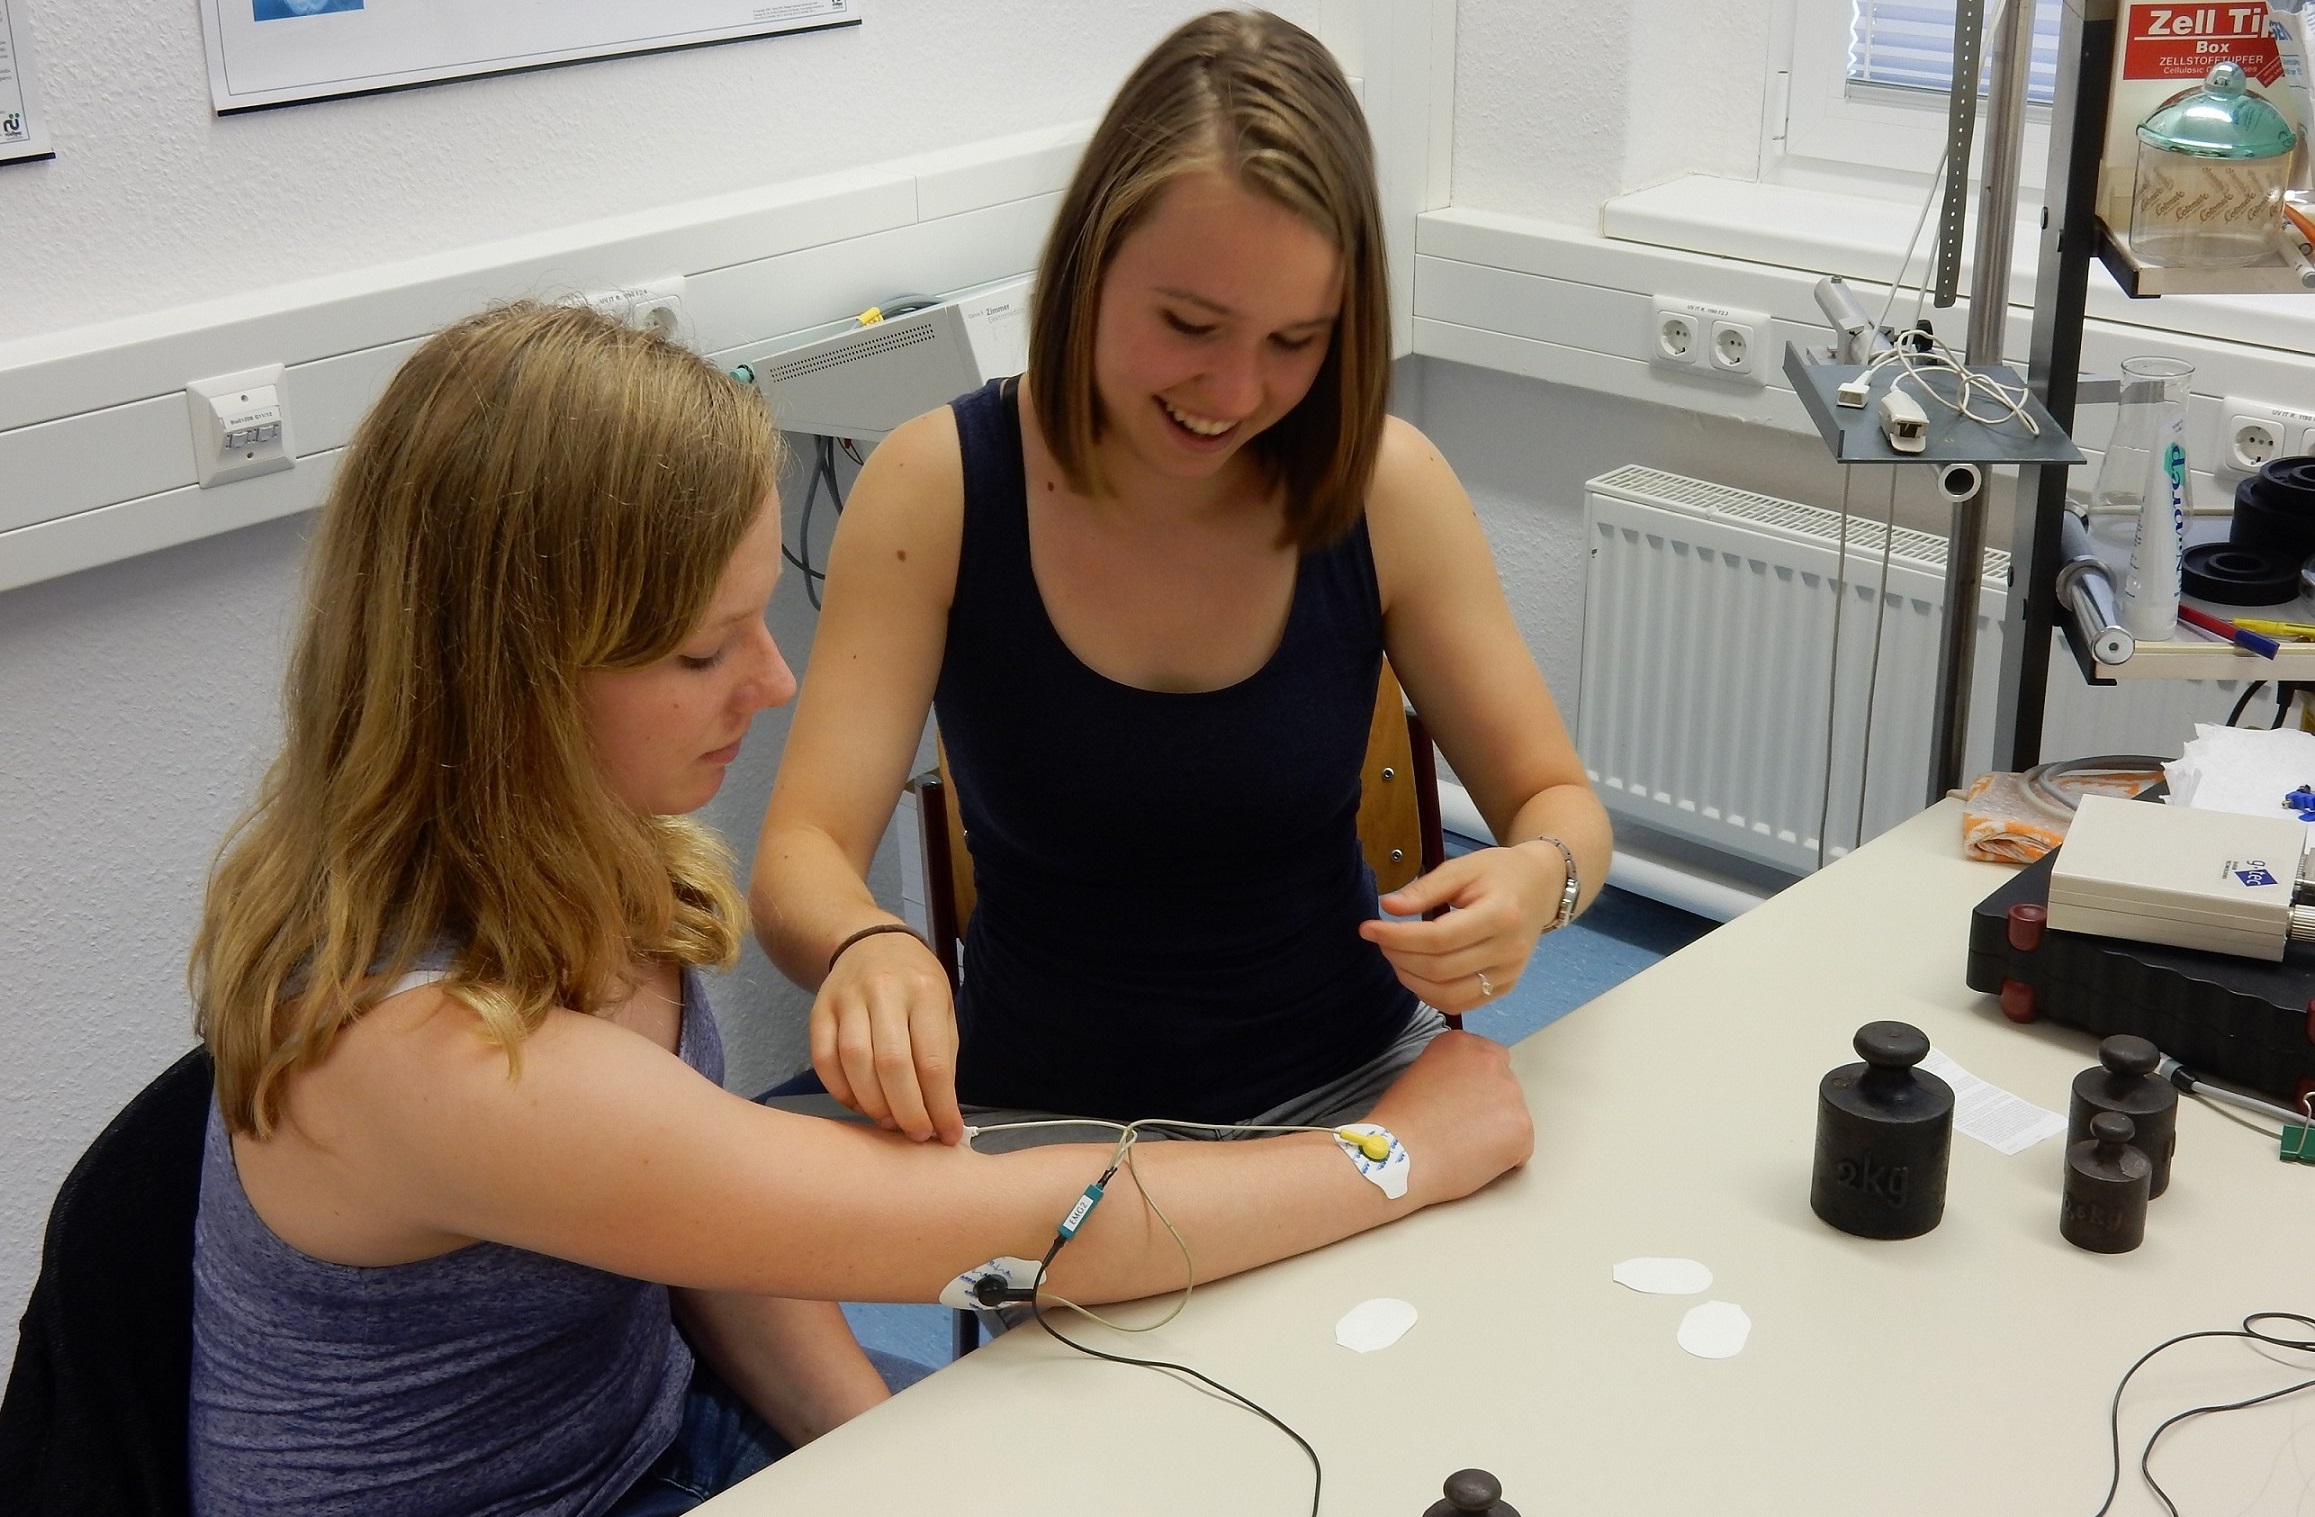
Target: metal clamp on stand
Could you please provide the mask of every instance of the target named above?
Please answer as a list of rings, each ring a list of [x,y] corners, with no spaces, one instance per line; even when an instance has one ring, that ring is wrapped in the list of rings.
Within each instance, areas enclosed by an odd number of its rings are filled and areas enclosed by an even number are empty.
[[[2069,511],[2061,524],[2061,563],[2057,578],[2057,597],[2066,614],[2065,635],[2089,682],[2112,684],[2096,674],[2096,664],[2119,665],[2129,660],[2135,652],[2135,639],[2120,623],[2117,594],[2109,570],[2095,552],[2084,521]]]

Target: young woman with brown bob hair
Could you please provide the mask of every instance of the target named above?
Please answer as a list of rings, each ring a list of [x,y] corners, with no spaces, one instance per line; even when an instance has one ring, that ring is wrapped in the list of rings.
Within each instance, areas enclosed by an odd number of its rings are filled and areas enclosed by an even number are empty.
[[[192,965],[199,1026],[217,1067],[196,1240],[190,1476],[198,1514],[653,1514],[678,1511],[886,1396],[887,1383],[846,1332],[835,1299],[930,1301],[957,1274],[1000,1255],[1037,1255],[1109,1150],[1059,1147],[993,1157],[770,1110],[723,1091],[721,1049],[698,970],[731,963],[743,929],[727,853],[685,814],[713,796],[756,711],[786,702],[795,686],[763,619],[780,567],[775,434],[758,398],[679,347],[576,308],[515,305],[456,324],[414,352],[351,442],[321,519],[288,687],[285,746],[215,869]],[[1476,1038],[1439,1050],[1379,1114],[1416,1156],[1409,1200],[1386,1202],[1322,1133],[1248,1145],[1157,1144],[1138,1163],[1209,1277],[1287,1256],[1476,1188],[1527,1154],[1527,1113],[1500,1054]],[[1103,1205],[1057,1265],[1054,1287],[1089,1302],[1150,1294],[1180,1285],[1181,1258],[1134,1193]]]
[[[1027,372],[911,422],[881,443],[859,478],[833,547],[814,664],[766,814],[751,901],[758,934],[782,969],[816,991],[811,1037],[815,1074],[838,1099],[912,1137],[957,1140],[963,1104],[1218,1122],[1348,1120],[1373,1101],[1443,1023],[1515,984],[1572,876],[1587,898],[1605,875],[1610,831],[1534,662],[1516,632],[1468,497],[1421,433],[1385,414],[1391,364],[1383,243],[1367,127],[1341,73],[1321,43],[1275,15],[1221,10],[1181,26],[1129,76],[1087,147],[1045,246]],[[1400,918],[1455,907],[1439,921],[1384,921],[1354,833],[1361,765],[1384,654],[1504,845],[1454,859],[1379,903]],[[925,945],[894,931],[863,879],[914,756],[928,706],[936,710],[972,857],[977,893],[957,1000]]]

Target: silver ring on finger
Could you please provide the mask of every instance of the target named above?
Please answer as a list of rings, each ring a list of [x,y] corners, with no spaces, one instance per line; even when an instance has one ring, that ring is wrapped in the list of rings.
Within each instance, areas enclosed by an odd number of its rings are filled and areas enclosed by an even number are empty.
[[[1491,999],[1493,994],[1493,988],[1486,974],[1482,971],[1475,975],[1483,999]]]

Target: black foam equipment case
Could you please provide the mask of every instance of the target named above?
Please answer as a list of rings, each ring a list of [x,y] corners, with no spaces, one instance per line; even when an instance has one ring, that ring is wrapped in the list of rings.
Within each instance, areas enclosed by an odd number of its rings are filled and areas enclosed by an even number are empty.
[[[2020,872],[1976,906],[1971,919],[1966,978],[1970,988],[2000,997],[2003,1014],[2022,1024],[2042,1018],[2101,1037],[2123,1032],[2144,1037],[2197,1074],[2271,1095],[2294,1107],[2315,1088],[2315,950],[2293,944],[2281,963],[2049,929],[2046,922],[2050,874],[2058,854],[2054,852]]]

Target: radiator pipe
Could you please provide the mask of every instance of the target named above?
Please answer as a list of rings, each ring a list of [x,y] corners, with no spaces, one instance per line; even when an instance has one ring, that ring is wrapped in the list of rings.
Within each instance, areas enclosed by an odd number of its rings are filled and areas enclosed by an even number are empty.
[[[1986,152],[1972,280],[1967,362],[1973,366],[2001,363],[2008,316],[2009,283],[2023,137],[2025,98],[2035,7],[2030,0],[2008,0],[1994,30]],[[1985,533],[1985,491],[1981,487],[1954,504],[1948,542],[1944,613],[1927,800],[1932,805],[1963,783]],[[1948,171],[1966,175],[1967,163],[1956,163]],[[1968,88],[1971,81],[1955,80],[1954,88]]]

